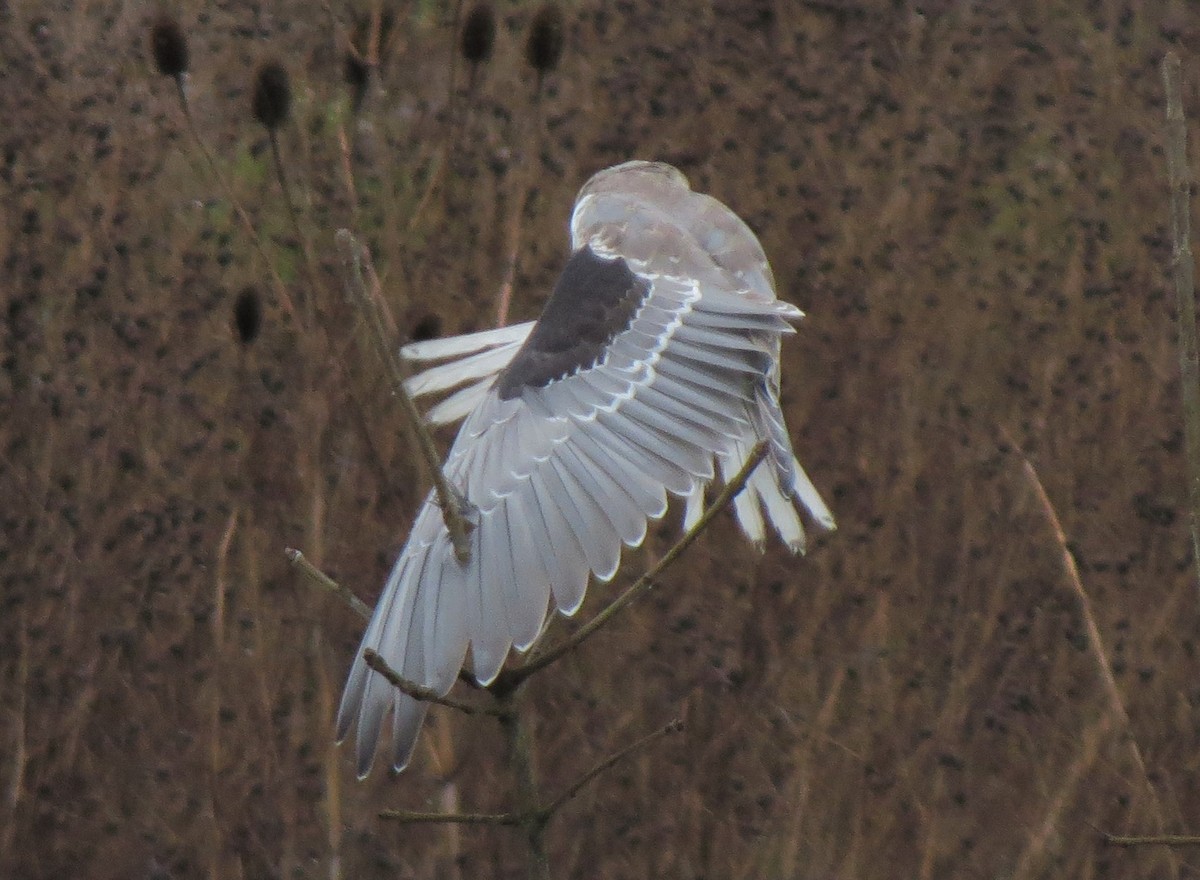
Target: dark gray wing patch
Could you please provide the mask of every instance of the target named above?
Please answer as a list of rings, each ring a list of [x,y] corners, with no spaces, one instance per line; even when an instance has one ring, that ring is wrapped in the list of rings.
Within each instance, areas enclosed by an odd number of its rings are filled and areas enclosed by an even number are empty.
[[[502,401],[514,398],[526,387],[544,387],[554,381],[595,366],[603,357],[607,347],[618,334],[627,328],[649,292],[649,283],[633,273],[622,258],[607,259],[596,255],[587,245],[573,254],[563,271],[540,317],[521,348],[497,378],[495,387]]]

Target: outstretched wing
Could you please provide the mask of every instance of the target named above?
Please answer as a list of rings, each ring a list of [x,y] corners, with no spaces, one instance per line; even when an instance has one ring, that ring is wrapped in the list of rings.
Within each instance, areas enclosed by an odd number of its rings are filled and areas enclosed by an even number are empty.
[[[410,390],[420,393],[471,383],[434,409],[435,421],[467,415],[445,465],[446,477],[476,508],[470,561],[459,564],[432,494],[425,501],[362,641],[405,677],[445,694],[458,674],[470,645],[472,673],[482,684],[494,680],[512,647],[525,650],[540,633],[552,600],[564,614],[578,610],[590,575],[608,581],[617,571],[622,547],[642,542],[649,520],[664,515],[668,492],[695,500],[718,464],[724,472],[737,468],[760,437],[772,442],[772,467],[756,473],[737,511],[751,538],[762,539],[761,507],[794,550],[802,548],[803,532],[794,503],[799,500],[823,526],[833,521],[795,459],[778,406],[778,347],[799,310],[775,299],[765,258],[742,278],[719,264],[710,240],[693,232],[653,193],[630,205],[584,186],[573,221],[574,252],[537,323],[410,347],[416,357],[468,356],[410,379]],[[338,736],[343,739],[356,719],[358,770],[368,773],[386,715],[392,714],[393,765],[401,769],[409,759],[426,709],[368,669],[359,652],[339,709]]]

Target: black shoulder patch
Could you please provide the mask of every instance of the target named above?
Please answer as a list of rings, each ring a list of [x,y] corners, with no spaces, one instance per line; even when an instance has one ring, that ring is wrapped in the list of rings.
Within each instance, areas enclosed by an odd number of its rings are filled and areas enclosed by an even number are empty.
[[[521,348],[497,378],[496,387],[502,401],[518,396],[524,387],[541,387],[596,364],[613,338],[628,327],[649,290],[648,283],[632,273],[623,259],[603,259],[586,246],[574,253],[561,274],[541,315]]]

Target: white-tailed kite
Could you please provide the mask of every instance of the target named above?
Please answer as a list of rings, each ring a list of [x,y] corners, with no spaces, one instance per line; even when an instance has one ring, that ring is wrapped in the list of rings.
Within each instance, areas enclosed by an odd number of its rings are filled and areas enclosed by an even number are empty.
[[[717,199],[692,191],[681,172],[667,164],[632,161],[598,172],[582,187],[570,224],[572,253],[539,320],[483,332],[410,344],[402,354],[418,362],[456,358],[408,380],[413,396],[465,386],[431,409],[429,421],[444,425],[466,417],[444,466],[445,477],[471,507],[470,559],[459,563],[433,492],[427,497],[374,611],[343,695],[336,725],[340,741],[357,719],[357,767],[363,777],[370,769],[385,718],[391,714],[392,765],[401,770],[409,760],[428,706],[399,691],[365,665],[363,650],[370,648],[405,678],[443,695],[450,690],[471,647],[471,674],[485,686],[496,678],[511,648],[526,650],[543,629],[552,597],[560,612],[571,616],[581,605],[589,575],[607,582],[618,570],[622,546],[637,547],[645,537],[648,521],[666,513],[668,492],[688,499],[686,523],[696,520],[715,465],[728,481],[760,440],[769,441],[769,455],[734,502],[737,519],[750,540],[765,541],[764,516],[793,551],[802,552],[806,542],[797,503],[823,528],[834,528],[834,519],[794,455],[779,403],[780,339],[803,313],[776,298],[773,277],[762,247],[748,226]]]

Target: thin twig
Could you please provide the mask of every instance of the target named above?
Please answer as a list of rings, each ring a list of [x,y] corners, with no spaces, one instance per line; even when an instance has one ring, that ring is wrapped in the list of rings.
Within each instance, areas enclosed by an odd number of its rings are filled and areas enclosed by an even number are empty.
[[[1195,846],[1200,846],[1200,835],[1172,835],[1168,834],[1158,835],[1136,836],[1115,835],[1104,831],[1100,831],[1104,842],[1110,845],[1124,847],[1134,847],[1160,845],[1176,847]]]
[[[1181,385],[1185,427],[1186,460],[1190,501],[1190,518],[1194,561],[1200,574],[1200,342],[1197,338],[1193,259],[1190,242],[1190,176],[1186,153],[1186,124],[1182,103],[1180,81],[1180,59],[1173,51],[1163,59],[1162,68],[1167,106],[1165,135],[1169,182],[1173,272],[1178,304],[1179,346],[1182,380]],[[1196,588],[1200,589],[1200,576]]]
[[[516,687],[531,676],[545,668],[575,649],[642,594],[650,589],[658,578],[683,554],[716,517],[743,488],[757,466],[761,463],[767,452],[767,444],[761,441],[752,451],[742,468],[731,481],[727,483],[712,504],[699,519],[659,561],[616,599],[567,639],[519,667],[503,671],[489,689],[502,693]]]
[[[479,715],[495,717],[507,720],[509,710],[502,706],[490,707],[478,706],[439,694],[435,691],[404,678],[387,663],[375,650],[367,648],[363,653],[364,661],[369,668],[383,676],[389,683],[413,699],[450,708],[468,715]]]
[[[679,719],[674,719],[663,727],[644,736],[614,753],[600,762],[577,780],[542,810],[546,817],[550,818],[565,804],[573,798],[588,784],[596,778],[633,753],[651,744],[661,737],[684,730],[684,722]]]
[[[380,819],[392,820],[404,824],[465,824],[507,826],[519,826],[525,818],[521,813],[489,814],[423,812],[396,810],[383,810],[378,815]]]
[[[346,269],[346,284],[349,294],[365,317],[377,353],[384,363],[394,392],[400,399],[403,411],[417,439],[417,445],[431,473],[438,502],[458,560],[464,565],[469,561],[471,552],[470,533],[475,527],[465,518],[475,512],[470,502],[448,483],[443,473],[434,441],[404,384],[405,377],[396,346],[389,339],[378,308],[374,306],[364,278],[362,247],[349,230],[341,229],[337,233],[337,241]]]
[[[298,549],[286,548],[285,554],[293,566],[297,568],[316,586],[325,591],[334,595],[363,619],[369,621],[372,615],[370,607],[347,588],[331,578],[312,564]]]
[[[508,718],[508,710],[503,706],[477,706],[440,694],[433,689],[409,680],[395,670],[374,650],[368,647],[362,654],[362,658],[369,668],[386,678],[391,686],[417,700],[452,709],[467,716],[489,716],[503,720]]]

